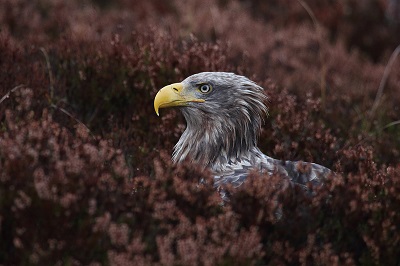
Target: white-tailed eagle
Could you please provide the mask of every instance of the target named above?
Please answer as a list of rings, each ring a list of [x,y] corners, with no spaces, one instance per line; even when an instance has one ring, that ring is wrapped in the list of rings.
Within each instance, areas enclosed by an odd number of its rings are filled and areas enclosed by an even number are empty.
[[[230,183],[236,187],[242,185],[251,169],[271,174],[278,173],[288,178],[293,182],[307,188],[308,183],[318,187],[324,178],[331,173],[329,169],[314,163],[283,161],[272,158],[262,153],[257,146],[257,139],[263,122],[263,118],[267,115],[266,96],[263,88],[247,78],[233,73],[219,72],[203,72],[191,76],[180,82],[163,87],[157,94],[154,101],[154,108],[158,115],[160,108],[173,107],[179,107],[187,123],[186,129],[175,146],[172,159],[176,164],[188,160],[210,169],[214,176],[214,185],[218,188],[223,184]]]

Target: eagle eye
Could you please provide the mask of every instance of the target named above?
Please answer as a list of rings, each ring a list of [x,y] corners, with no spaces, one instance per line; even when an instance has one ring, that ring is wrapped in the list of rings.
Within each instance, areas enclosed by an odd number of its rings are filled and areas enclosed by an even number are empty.
[[[207,84],[201,84],[199,87],[199,91],[204,94],[206,94],[210,92],[211,92],[212,88],[211,85]]]

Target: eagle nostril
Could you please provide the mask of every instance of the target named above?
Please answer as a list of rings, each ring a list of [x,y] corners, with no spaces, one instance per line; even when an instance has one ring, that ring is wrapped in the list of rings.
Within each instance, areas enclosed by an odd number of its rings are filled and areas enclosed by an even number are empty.
[[[177,92],[178,92],[178,89],[175,87],[173,87],[173,90]]]

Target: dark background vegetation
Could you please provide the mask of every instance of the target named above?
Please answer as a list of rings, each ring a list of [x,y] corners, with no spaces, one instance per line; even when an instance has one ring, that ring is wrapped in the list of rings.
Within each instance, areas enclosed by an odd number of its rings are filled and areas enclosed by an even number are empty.
[[[400,59],[396,57],[400,40],[400,2],[395,0],[303,0],[272,0],[108,1],[0,0],[0,265],[253,265],[400,265],[400,114]],[[177,110],[163,110],[160,118],[153,111],[153,98],[160,87],[201,71],[232,71],[249,77],[264,87],[270,99],[270,113],[260,137],[260,148],[270,156],[282,159],[313,161],[329,167],[337,172],[313,198],[306,197],[297,187],[282,186],[279,176],[258,176],[255,172],[241,188],[232,191],[231,202],[222,206],[209,174],[192,165],[172,166],[169,154],[184,128],[184,121]],[[284,219],[276,220],[277,207],[282,210]],[[209,181],[199,186],[200,178]]]

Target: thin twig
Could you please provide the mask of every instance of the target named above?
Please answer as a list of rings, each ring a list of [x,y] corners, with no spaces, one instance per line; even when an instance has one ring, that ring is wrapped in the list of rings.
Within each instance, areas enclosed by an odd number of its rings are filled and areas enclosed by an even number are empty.
[[[306,3],[302,0],[297,0],[300,4],[304,8],[311,18],[317,30],[319,29],[319,25],[318,21],[315,16],[313,12],[307,3]]]
[[[320,82],[321,92],[321,98],[323,107],[325,107],[326,95],[326,70],[327,72],[326,66],[324,63],[322,51],[322,37],[321,32],[320,25],[315,15],[310,7],[307,3],[302,0],[297,0],[299,3],[306,11],[311,18],[318,36],[319,48],[319,57],[321,64]]]
[[[391,55],[391,56],[385,68],[375,99],[372,107],[369,113],[370,120],[371,119],[372,119],[380,103],[381,97],[382,99],[383,91],[385,86],[391,70],[394,63],[396,59],[400,52],[400,45],[398,45]]]
[[[50,88],[50,106],[53,108],[62,112],[68,116],[73,119],[79,124],[81,125],[88,131],[92,138],[94,138],[94,136],[91,132],[91,131],[85,124],[75,117],[73,115],[63,108],[58,106],[53,103],[54,99],[54,81],[51,69],[51,66],[48,54],[46,50],[42,47],[41,46],[40,50],[43,54],[45,58],[48,72],[49,76]]]
[[[389,123],[383,127],[382,126],[382,130],[388,128],[392,126],[399,125],[400,124],[400,120],[396,120],[398,121],[394,121],[390,123]]]
[[[54,81],[51,69],[51,66],[48,54],[46,50],[42,47],[41,46],[40,50],[43,54],[45,58],[46,62],[46,64],[49,76],[50,86],[50,100],[53,101],[54,97]]]
[[[0,105],[5,99],[9,98],[10,94],[17,90],[18,89],[19,89],[25,86],[26,85],[21,84],[17,86],[12,89],[7,93],[0,99]]]
[[[219,30],[217,30],[218,18],[217,20],[218,16],[217,12],[218,12],[215,7],[209,7],[210,11],[213,27],[214,33],[217,40],[220,38],[218,38],[219,34]]]
[[[84,127],[90,134],[92,137],[93,139],[94,137],[94,136],[91,132],[91,131],[85,124],[75,117],[70,113],[66,110],[65,109],[55,105],[56,104],[54,104],[49,105],[53,108],[62,112],[68,116],[73,119],[78,123]]]

